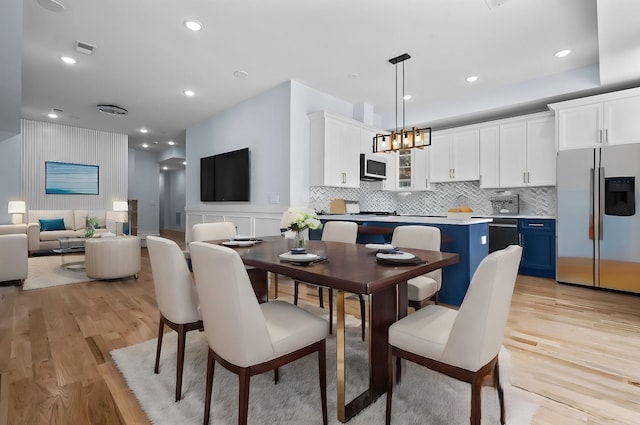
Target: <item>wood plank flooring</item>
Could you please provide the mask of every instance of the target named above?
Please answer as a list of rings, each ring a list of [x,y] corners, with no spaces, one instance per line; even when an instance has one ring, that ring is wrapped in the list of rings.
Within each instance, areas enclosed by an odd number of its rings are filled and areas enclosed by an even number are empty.
[[[18,287],[0,287],[0,424],[145,424],[149,423],[110,357],[109,351],[156,337],[158,317],[148,256],[144,248],[140,279],[90,282],[24,292]],[[514,294],[504,343],[511,353],[511,382],[517,394],[541,404],[534,420],[535,425],[611,424],[640,425],[640,297],[558,284],[551,280],[520,276]],[[292,300],[293,287],[290,280],[280,277],[279,299]],[[301,284],[301,300],[317,305],[317,290]],[[347,299],[347,311],[355,316],[359,315],[358,299]],[[181,242],[184,236],[176,232],[164,234]]]

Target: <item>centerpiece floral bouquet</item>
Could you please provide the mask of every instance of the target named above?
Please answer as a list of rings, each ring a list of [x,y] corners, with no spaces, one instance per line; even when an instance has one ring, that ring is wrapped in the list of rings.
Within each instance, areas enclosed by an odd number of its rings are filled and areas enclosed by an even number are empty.
[[[304,236],[303,231],[307,229],[319,229],[322,227],[322,223],[317,219],[317,216],[313,210],[305,207],[291,207],[285,212],[281,223],[282,231],[287,231],[289,230],[295,232],[294,240],[292,250],[304,250]]]

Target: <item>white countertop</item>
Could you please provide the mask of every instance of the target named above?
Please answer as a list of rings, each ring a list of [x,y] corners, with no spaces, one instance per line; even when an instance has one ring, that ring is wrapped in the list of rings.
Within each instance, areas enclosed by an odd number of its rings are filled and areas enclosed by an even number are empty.
[[[487,223],[492,221],[492,218],[472,218],[468,220],[461,220],[449,219],[445,217],[431,217],[407,215],[391,215],[387,216],[383,215],[356,215],[346,214],[344,215],[319,215],[318,219],[331,220],[366,221],[398,223],[440,224],[455,225],[469,225]]]

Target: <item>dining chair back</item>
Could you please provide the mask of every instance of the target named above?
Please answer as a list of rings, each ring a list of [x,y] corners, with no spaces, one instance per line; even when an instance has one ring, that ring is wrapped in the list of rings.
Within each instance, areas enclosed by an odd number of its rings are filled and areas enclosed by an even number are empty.
[[[148,236],[146,240],[150,260],[156,299],[160,313],[156,360],[154,372],[158,374],[161,348],[165,324],[178,333],[178,361],[177,370],[176,401],[181,400],[181,386],[186,334],[189,330],[202,329],[203,325],[200,315],[196,290],[181,249],[174,241],[156,236]]]
[[[225,239],[231,239],[235,237],[237,232],[235,225],[231,222],[212,222],[208,223],[198,223],[193,225],[191,235],[193,241],[205,241]]]
[[[190,248],[197,289],[199,294],[206,337],[209,347],[205,401],[205,425],[209,422],[214,367],[217,362],[240,377],[239,424],[247,424],[250,377],[282,366],[314,352],[318,354],[323,423],[327,424],[326,399],[326,341],[327,331],[325,321],[289,303],[277,301],[259,304],[251,285],[247,272],[238,253],[230,248],[203,242],[191,242]]]
[[[394,229],[391,242],[392,245],[398,247],[437,251],[441,251],[441,232],[439,228],[431,226],[415,225],[399,226]],[[408,280],[407,290],[408,294],[409,306],[417,310],[428,304],[430,300],[434,301],[437,305],[437,296],[442,284],[442,270],[438,269],[418,277]]]
[[[437,305],[430,305],[407,316],[393,324],[389,329],[389,343],[391,354],[399,359],[404,358],[433,370],[471,384],[471,425],[481,425],[481,388],[484,378],[492,373],[500,402],[501,424],[505,424],[505,412],[503,391],[499,378],[499,354],[503,339],[510,305],[521,256],[522,248],[516,245],[512,245],[504,249],[493,252],[482,260],[475,272],[459,310]],[[393,386],[392,371],[393,362],[390,361],[390,377],[388,383],[386,425],[390,425]],[[401,364],[397,361],[398,370]]]

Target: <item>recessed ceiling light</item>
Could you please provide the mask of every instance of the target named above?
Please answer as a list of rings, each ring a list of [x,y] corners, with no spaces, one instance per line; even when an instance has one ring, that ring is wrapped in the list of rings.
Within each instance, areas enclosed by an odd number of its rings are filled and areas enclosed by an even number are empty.
[[[359,74],[357,73],[350,73],[349,75],[348,73],[348,78],[353,79],[355,79],[359,77]]]
[[[406,100],[410,100],[411,99],[411,95],[406,95],[402,97],[404,98],[402,99]]]
[[[142,146],[143,148],[147,148],[150,146],[146,143],[143,143]]]
[[[184,22],[185,27],[192,31],[200,31],[203,27],[203,26],[199,21],[193,20],[189,20]]]
[[[475,82],[478,80],[478,77],[474,75],[468,77],[467,76],[466,81],[470,83]]]
[[[247,72],[243,70],[237,70],[234,72],[234,76],[238,78],[245,78],[249,75],[248,72]]]
[[[42,7],[50,11],[58,13],[62,12],[65,10],[65,6],[61,3],[55,0],[37,0],[38,4]]]
[[[184,161],[181,163],[186,166],[188,164],[186,163],[188,162]]]
[[[563,50],[561,50],[555,53],[555,56],[561,58],[561,57],[565,57],[571,53],[571,50],[567,49]]]
[[[66,56],[61,56],[60,59],[64,62],[68,64],[76,64],[77,61],[73,58]]]
[[[176,143],[172,140],[171,140],[167,142],[169,143],[168,144],[172,146]]]
[[[166,166],[161,167],[164,169],[162,170],[168,170],[168,167]]]
[[[183,92],[187,97],[191,97],[195,95],[195,92],[192,90],[186,89],[188,90],[184,90]]]
[[[144,134],[145,134],[149,131],[145,128],[140,128],[139,131]]]
[[[48,117],[52,119],[54,119],[58,118],[58,115],[54,112],[50,112],[49,114],[48,112]]]

